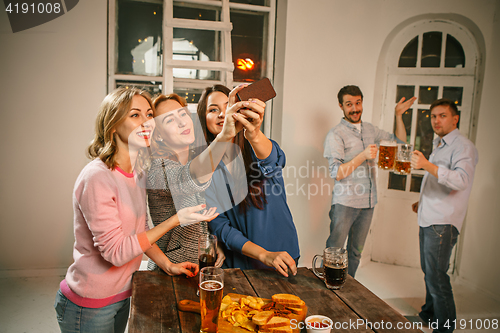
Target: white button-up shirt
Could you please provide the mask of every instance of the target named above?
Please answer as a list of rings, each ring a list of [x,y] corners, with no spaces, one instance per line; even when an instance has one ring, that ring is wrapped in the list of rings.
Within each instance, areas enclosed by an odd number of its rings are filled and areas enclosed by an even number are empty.
[[[478,153],[473,143],[460,133],[457,128],[442,138],[436,138],[433,143],[433,151],[429,158],[430,162],[438,166],[438,179],[426,171],[421,185],[420,198],[418,212],[418,222],[421,227],[427,227],[432,225],[453,224],[460,232],[466,212],[474,176],[475,168],[478,161]]]

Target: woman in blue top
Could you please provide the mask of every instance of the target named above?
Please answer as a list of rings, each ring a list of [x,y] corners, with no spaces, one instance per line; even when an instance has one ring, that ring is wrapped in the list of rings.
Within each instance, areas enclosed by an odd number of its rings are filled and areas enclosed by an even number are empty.
[[[290,271],[294,276],[297,271],[297,263],[300,255],[297,234],[291,213],[287,204],[282,169],[285,165],[285,155],[277,143],[267,138],[260,129],[264,113],[265,103],[256,99],[250,99],[247,103],[256,103],[261,106],[261,113],[242,109],[237,113],[231,115],[243,128],[233,140],[242,155],[245,169],[248,192],[243,201],[237,200],[231,184],[235,182],[231,177],[231,165],[236,158],[227,151],[218,166],[218,170],[214,173],[211,186],[206,190],[207,205],[221,207],[217,200],[224,192],[232,198],[232,208],[220,213],[218,217],[211,221],[209,227],[227,247],[225,266],[246,269],[262,268],[268,266],[273,267],[286,277]],[[222,129],[227,108],[235,103],[235,97],[226,86],[215,85],[205,89],[198,103],[198,115],[209,144]]]

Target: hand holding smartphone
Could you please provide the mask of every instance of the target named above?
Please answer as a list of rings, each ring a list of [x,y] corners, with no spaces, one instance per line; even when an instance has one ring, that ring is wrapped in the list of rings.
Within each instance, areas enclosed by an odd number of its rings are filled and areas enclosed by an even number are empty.
[[[260,80],[251,84],[239,91],[236,95],[239,101],[246,101],[252,98],[255,98],[265,102],[275,97],[276,93],[269,79],[268,78],[264,78]]]

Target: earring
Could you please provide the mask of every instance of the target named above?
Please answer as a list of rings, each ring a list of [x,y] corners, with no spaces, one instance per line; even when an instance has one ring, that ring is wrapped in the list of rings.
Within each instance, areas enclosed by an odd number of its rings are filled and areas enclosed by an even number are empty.
[[[163,139],[159,133],[155,132],[153,135],[153,140],[158,142],[162,142],[163,140]]]

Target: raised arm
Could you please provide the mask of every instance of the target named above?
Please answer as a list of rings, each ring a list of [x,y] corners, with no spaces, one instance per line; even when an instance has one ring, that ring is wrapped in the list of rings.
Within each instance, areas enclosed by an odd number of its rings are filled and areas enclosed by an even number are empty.
[[[260,128],[263,121],[264,113],[266,105],[265,103],[257,99],[251,99],[249,106],[238,113],[233,114],[233,118],[240,123],[241,123],[244,128],[244,135],[251,145],[257,158],[262,160],[266,158],[271,154],[272,148],[272,143],[262,132]]]
[[[395,107],[396,122],[396,126],[395,135],[402,141],[406,143],[407,141],[407,135],[405,126],[402,117],[405,112],[411,107],[416,99],[416,97],[413,97],[406,101],[405,102],[405,97],[402,97]]]
[[[232,89],[229,95],[229,102],[222,130],[216,137],[214,141],[198,156],[190,163],[190,171],[192,178],[197,180],[200,183],[204,183],[210,180],[215,169],[221,160],[237,133],[243,129],[243,125],[237,122],[235,118],[232,115],[236,113],[241,109],[251,107],[251,103],[247,101],[241,102],[237,102],[235,97],[238,92],[246,86],[242,85]]]

